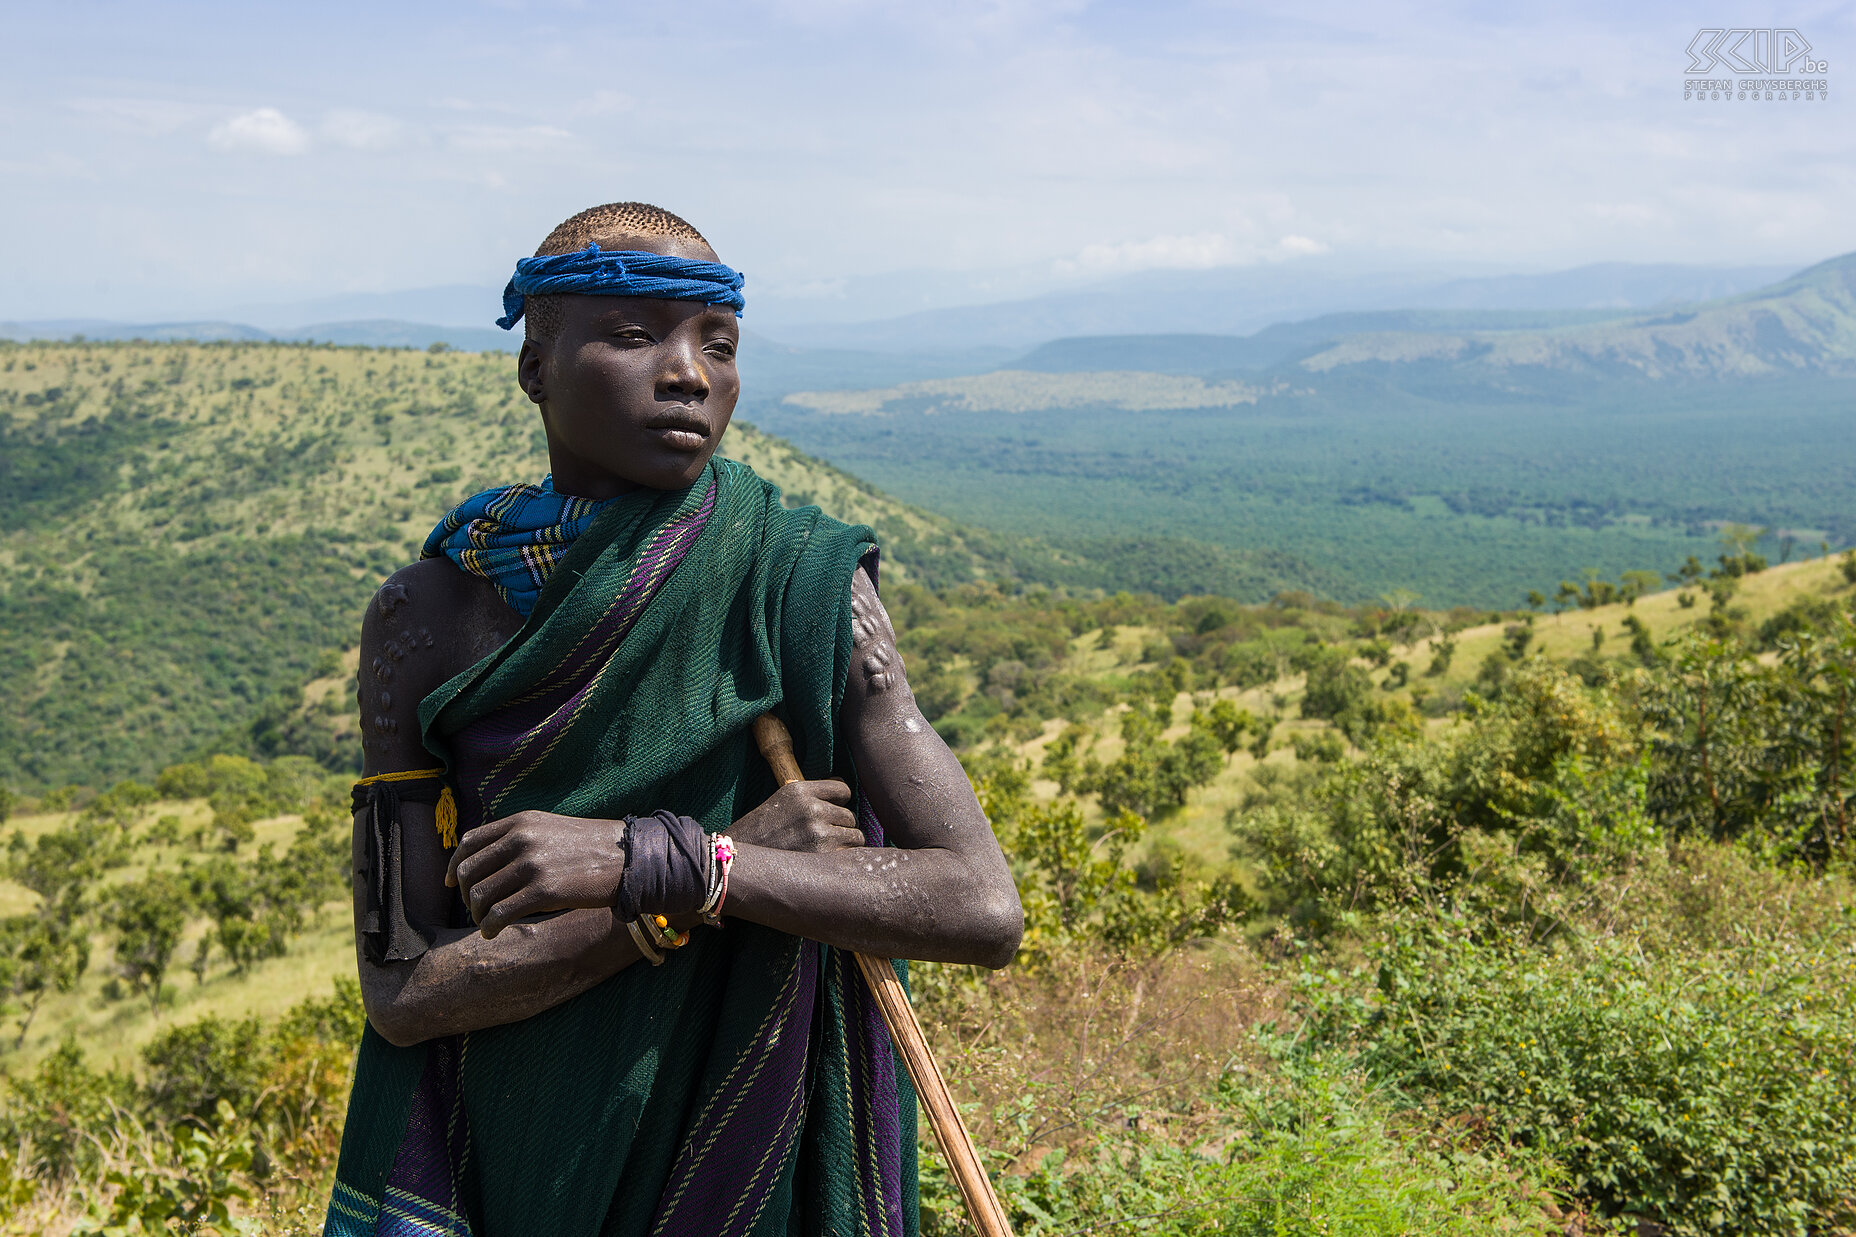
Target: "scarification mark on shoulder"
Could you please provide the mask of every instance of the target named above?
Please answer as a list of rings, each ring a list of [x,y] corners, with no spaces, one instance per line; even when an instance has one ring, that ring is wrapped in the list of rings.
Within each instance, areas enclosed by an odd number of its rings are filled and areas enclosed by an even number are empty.
[[[853,574],[851,588],[852,644],[857,666],[866,690],[873,695],[885,693],[905,682],[903,664],[897,648],[893,626],[868,576],[860,569]]]

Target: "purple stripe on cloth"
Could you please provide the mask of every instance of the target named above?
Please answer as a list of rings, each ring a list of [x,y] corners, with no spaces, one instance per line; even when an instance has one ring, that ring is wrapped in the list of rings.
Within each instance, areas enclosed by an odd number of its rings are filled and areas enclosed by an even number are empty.
[[[375,1231],[376,1237],[469,1237],[471,1231],[460,1201],[458,1185],[468,1147],[468,1131],[459,1094],[460,1038],[446,1037],[429,1042],[426,1066],[413,1094],[407,1129],[388,1176]]]
[[[892,1038],[876,1000],[853,957],[842,951],[833,951],[840,968],[847,1034],[854,1064],[849,1077],[853,1129],[858,1135],[859,1204],[863,1213],[864,1231],[874,1237],[901,1237],[903,1229],[900,1150],[900,1103]],[[884,846],[885,833],[871,803],[859,787],[855,807],[858,828],[864,833],[867,846]]]
[[[818,988],[818,945],[799,940],[798,955],[782,993],[731,1070],[696,1115],[670,1172],[651,1231],[652,1237],[736,1237],[750,1233],[783,1176],[793,1144],[802,1129],[808,1079],[809,1035]]]

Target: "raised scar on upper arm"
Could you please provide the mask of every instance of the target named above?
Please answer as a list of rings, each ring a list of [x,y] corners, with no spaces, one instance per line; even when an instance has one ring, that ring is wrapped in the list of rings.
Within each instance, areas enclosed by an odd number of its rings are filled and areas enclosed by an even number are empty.
[[[437,641],[427,626],[417,624],[417,608],[412,590],[402,581],[389,581],[376,593],[375,608],[385,638],[378,641],[371,656],[365,656],[358,677],[364,747],[378,750],[380,744],[369,740],[396,736],[400,730],[400,718],[395,715],[396,696],[393,685],[400,672],[428,659],[428,651],[434,649]],[[402,681],[399,704],[402,711],[410,697]],[[414,607],[411,612],[402,613],[410,603]],[[422,676],[414,674],[414,684]]]
[[[380,616],[390,617],[410,600],[410,592],[406,584],[396,581],[390,581],[382,586],[376,594],[376,606]]]
[[[885,692],[901,683],[904,679],[902,660],[893,640],[893,629],[879,599],[860,571],[853,578],[851,593],[853,647],[867,690],[874,694]]]

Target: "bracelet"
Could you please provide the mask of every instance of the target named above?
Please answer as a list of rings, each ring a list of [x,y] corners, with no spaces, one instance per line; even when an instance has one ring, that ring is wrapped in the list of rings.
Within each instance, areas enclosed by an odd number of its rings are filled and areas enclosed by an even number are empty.
[[[728,879],[735,853],[732,839],[724,834],[718,833],[710,836],[711,860],[708,894],[700,910],[703,922],[712,926],[721,927],[721,910],[727,895]]]
[[[679,932],[671,927],[666,916],[645,914],[637,920],[659,949],[670,950],[680,948],[689,942],[689,932]]]
[[[641,927],[639,920],[627,920],[626,924],[632,938],[642,957],[654,966],[661,966],[665,960],[663,954],[654,947]]]

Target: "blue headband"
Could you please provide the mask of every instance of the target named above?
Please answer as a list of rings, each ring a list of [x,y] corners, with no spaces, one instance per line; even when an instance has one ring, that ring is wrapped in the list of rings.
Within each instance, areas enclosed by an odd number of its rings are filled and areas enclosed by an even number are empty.
[[[584,294],[694,301],[731,307],[739,317],[746,303],[741,291],[746,277],[725,265],[639,251],[604,251],[591,242],[583,251],[521,259],[503,294],[504,316],[497,321],[498,327],[511,330],[524,315],[525,295]]]

